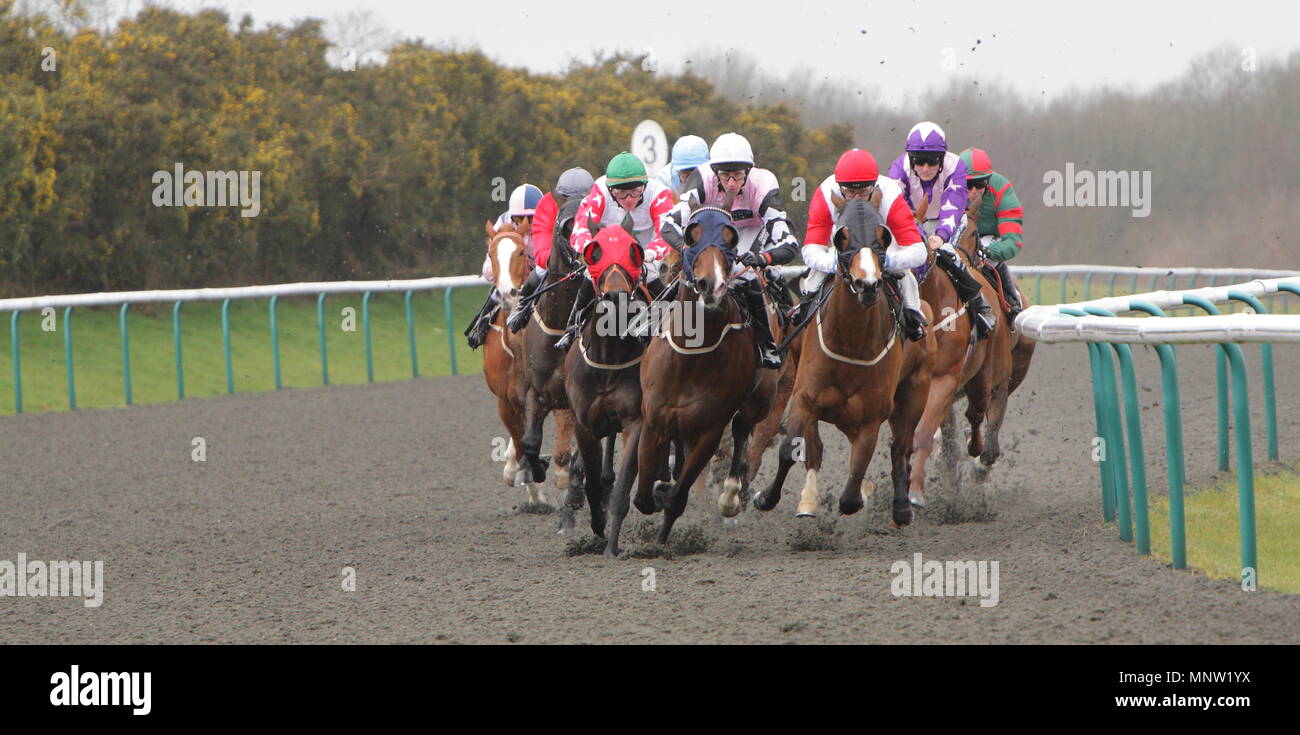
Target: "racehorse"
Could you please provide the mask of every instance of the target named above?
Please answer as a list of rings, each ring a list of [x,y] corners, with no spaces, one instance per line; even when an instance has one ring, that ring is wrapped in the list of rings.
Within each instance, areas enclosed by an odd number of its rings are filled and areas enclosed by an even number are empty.
[[[629,452],[629,444],[641,422],[641,365],[644,345],[640,339],[610,325],[626,325],[635,314],[630,307],[637,295],[644,255],[633,237],[619,238],[613,228],[605,228],[611,232],[600,231],[586,250],[587,261],[601,265],[599,279],[595,284],[597,317],[589,319],[580,333],[575,346],[568,351],[564,369],[564,380],[570,406],[573,412],[580,465],[575,470],[569,495],[574,496],[582,484],[590,510],[592,531],[603,538],[606,531],[606,496],[613,483],[613,436],[622,434],[624,456]],[[581,499],[569,497],[562,507],[562,529],[573,525],[573,508],[580,505]],[[601,438],[607,440],[603,458],[600,445]]]
[[[644,353],[640,375],[642,387],[641,424],[632,433],[610,498],[606,556],[617,555],[620,528],[628,510],[628,497],[633,476],[638,484],[634,503],[646,515],[665,510],[659,541],[665,543],[677,518],[684,512],[690,488],[714,452],[729,422],[733,439],[732,467],[718,503],[725,516],[739,511],[739,491],[747,442],[754,424],[767,414],[775,387],[775,372],[759,369],[752,331],[747,328],[736,299],[727,292],[731,260],[739,236],[731,221],[729,196],[723,207],[706,206],[695,209],[685,230],[684,269],[672,302],[673,318],[666,319]],[[656,483],[656,476],[671,444],[681,444],[673,483]],[[686,313],[691,309],[704,317],[691,328]]]
[[[1011,349],[1012,337],[1005,319],[1000,319],[986,339],[978,339],[966,306],[959,298],[953,280],[945,273],[935,273],[933,250],[927,260],[925,277],[921,284],[921,296],[939,317],[939,322],[931,327],[936,339],[935,363],[925,410],[917,427],[913,447],[914,453],[909,496],[914,505],[924,507],[925,467],[933,450],[936,431],[946,418],[957,395],[964,390],[968,400],[967,417],[972,427],[972,442],[978,438],[980,424],[992,403],[1000,399],[1004,410],[1011,369]],[[978,190],[969,199],[965,227],[955,248],[979,283],[986,302],[995,304],[997,295],[975,266],[977,262],[978,234],[974,225],[981,199]],[[916,213],[918,223],[924,219],[928,201],[923,197]]]
[[[771,510],[778,503],[786,476],[796,459],[796,446],[802,451],[807,475],[796,515],[810,518],[818,513],[817,474],[821,469],[823,446],[818,433],[818,421],[831,422],[847,436],[852,446],[849,477],[839,501],[840,513],[853,514],[864,506],[863,479],[874,450],[881,422],[890,420],[893,494],[891,527],[901,527],[913,520],[908,487],[914,430],[925,407],[934,362],[935,338],[930,330],[922,341],[912,342],[902,339],[887,299],[879,298],[886,276],[882,272],[885,227],[876,206],[857,198],[843,205],[839,228],[832,239],[839,256],[830,294],[801,336],[803,343],[791,401],[788,433],[779,450],[777,474],[766,490],[756,493],[752,501],[759,510]],[[924,301],[920,306],[931,324],[934,318]]]
[[[483,364],[485,380],[490,391],[497,397],[499,415],[510,437],[506,452],[503,480],[510,488],[516,484],[522,447],[525,387],[522,365],[517,358],[523,351],[523,334],[511,334],[505,322],[519,295],[519,288],[532,266],[525,252],[525,238],[529,229],[528,224],[519,229],[512,223],[504,223],[498,231],[490,221],[486,223],[487,247],[496,288],[503,304],[490,324],[490,332],[484,344]],[[523,477],[531,503],[545,502],[544,494],[531,477]]]
[[[544,420],[549,413],[555,412],[557,428],[556,446],[553,456],[555,467],[555,487],[560,490],[568,489],[574,417],[569,408],[564,382],[564,352],[554,348],[555,343],[564,333],[564,327],[581,283],[581,263],[568,241],[580,199],[571,197],[559,210],[547,263],[548,273],[538,292],[539,296],[528,324],[524,331],[524,431],[520,464],[536,483],[544,481],[546,468],[540,457]]]

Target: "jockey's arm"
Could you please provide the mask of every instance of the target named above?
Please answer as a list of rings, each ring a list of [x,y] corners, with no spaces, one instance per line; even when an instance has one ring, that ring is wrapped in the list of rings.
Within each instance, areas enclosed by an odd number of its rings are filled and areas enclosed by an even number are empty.
[[[887,212],[883,212],[886,225],[895,240],[886,249],[885,270],[896,271],[917,268],[927,260],[927,249],[922,243],[922,239],[911,210],[902,195],[896,197],[889,203]]]
[[[940,205],[937,222],[934,233],[945,243],[950,241],[966,208],[968,200],[967,179],[967,171],[965,163],[959,159],[952,174],[949,178],[940,197]]]
[[[783,203],[779,189],[772,189],[764,197],[760,204],[758,213],[763,219],[766,232],[766,242],[760,255],[770,265],[784,265],[790,263],[799,251],[799,243],[791,231],[789,222],[783,207]]]
[[[656,194],[649,204],[649,214],[654,230],[654,236],[646,247],[646,260],[662,260],[669,251],[670,247],[663,234],[666,229],[669,233],[668,238],[678,233],[672,231],[673,225],[670,216],[674,210],[674,204],[671,190],[664,188]]]
[[[804,244],[801,253],[804,264],[813,270],[825,273],[833,273],[836,265],[836,254],[829,244],[834,222],[834,218],[821,191],[817,191],[813,196],[810,204]]]
[[[1008,260],[1018,255],[1023,247],[1023,208],[1011,183],[1007,181],[997,203],[996,217],[997,225],[997,235],[986,247],[991,258],[998,261]]]

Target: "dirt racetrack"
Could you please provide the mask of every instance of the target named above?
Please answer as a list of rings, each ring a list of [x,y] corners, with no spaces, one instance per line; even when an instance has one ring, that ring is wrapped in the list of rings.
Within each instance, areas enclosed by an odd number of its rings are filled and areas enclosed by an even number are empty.
[[[779,507],[768,515],[746,509],[738,526],[718,522],[715,491],[694,495],[666,556],[648,539],[652,521],[631,510],[622,559],[579,553],[588,516],[581,510],[575,540],[555,536],[556,516],[519,511],[524,489],[503,486],[500,465],[490,459],[493,438],[504,434],[481,375],[241,395],[152,406],[0,417],[0,559],[104,560],[103,606],[90,610],[75,598],[0,597],[0,641],[7,643],[619,643],[623,642],[756,643],[1300,643],[1300,596],[1241,591],[1238,585],[1140,557],[1101,521],[1097,469],[1090,456],[1094,424],[1085,347],[1041,345],[1026,383],[1013,398],[1003,435],[1004,455],[983,486],[954,492],[936,479],[930,506],[903,532],[887,530],[883,498],[855,516],[797,520],[792,515],[803,472],[796,466]],[[928,560],[997,560],[1000,564],[999,605],[981,608],[976,598],[894,597],[890,565],[919,551]],[[1214,470],[1213,358],[1210,346],[1179,348],[1189,483],[1204,482]],[[1166,486],[1157,365],[1153,352],[1137,348],[1150,482],[1156,493]],[[1300,457],[1300,426],[1292,387],[1300,383],[1300,349],[1280,346],[1275,350],[1283,457]],[[845,477],[846,441],[823,425],[828,454],[821,488],[838,493]],[[1248,347],[1256,453],[1261,458],[1264,439],[1256,347]],[[879,449],[867,477],[883,485],[886,464]],[[193,438],[206,440],[206,462],[191,461]],[[342,589],[343,568],[355,568],[355,592]],[[655,591],[643,591],[643,568],[654,568]],[[770,450],[759,483],[771,475]]]

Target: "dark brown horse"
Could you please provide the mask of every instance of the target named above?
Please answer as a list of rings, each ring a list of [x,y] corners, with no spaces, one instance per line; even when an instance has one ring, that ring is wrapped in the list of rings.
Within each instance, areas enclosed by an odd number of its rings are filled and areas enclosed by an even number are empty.
[[[1001,319],[985,339],[976,339],[974,326],[951,278],[934,266],[934,255],[931,251],[928,263],[929,271],[921,286],[921,296],[930,306],[939,321],[930,328],[936,338],[935,362],[926,407],[915,433],[910,495],[913,504],[923,507],[926,463],[933,450],[936,432],[947,416],[956,397],[964,391],[968,399],[967,416],[973,428],[973,436],[978,436],[978,427],[993,400],[1002,395],[1003,406],[1011,370],[1011,336],[1005,319]],[[966,216],[970,225],[964,230],[956,248],[974,278],[979,282],[986,303],[996,303],[997,295],[975,266],[978,235],[974,225],[980,203],[979,191],[975,191],[969,201]],[[917,212],[918,220],[924,219],[927,201],[923,198]]]
[[[629,452],[629,442],[640,426],[642,393],[640,374],[644,343],[617,327],[624,326],[641,311],[632,307],[634,302],[645,305],[645,300],[637,301],[640,270],[616,264],[604,270],[595,286],[597,316],[588,320],[573,347],[567,353],[564,376],[570,407],[574,413],[579,465],[572,476],[578,481],[570,489],[570,496],[583,489],[590,510],[592,531],[602,537],[606,534],[606,496],[613,485],[613,436],[622,434],[624,456]],[[562,529],[573,526],[573,510],[581,501],[570,497],[562,507]],[[598,233],[596,248],[600,247],[604,239]],[[607,439],[605,451],[601,451],[601,439]]]
[[[726,251],[733,251],[739,236],[730,221],[729,204],[723,207],[703,207],[694,212],[685,230],[688,257],[672,303],[673,317],[665,320],[647,348],[641,366],[641,423],[630,438],[610,500],[606,555],[617,555],[620,529],[627,512],[631,481],[637,479],[636,506],[645,515],[664,509],[664,522],[658,540],[665,543],[677,518],[684,512],[690,489],[718,445],[724,430],[731,424],[733,443],[732,467],[719,505],[725,510],[739,507],[735,496],[741,483],[746,445],[754,424],[767,414],[775,387],[775,371],[759,370],[753,336],[745,324],[739,305],[728,292],[730,264]],[[656,485],[656,474],[674,443],[682,445],[674,471],[676,482]]]
[[[540,458],[544,421],[550,413],[555,412],[557,428],[557,447],[552,459],[555,465],[555,488],[565,490],[569,485],[570,449],[574,418],[569,406],[564,383],[564,352],[554,348],[555,343],[564,333],[564,326],[582,283],[581,262],[568,242],[580,199],[568,199],[558,213],[547,265],[548,271],[528,325],[524,330],[525,390],[521,465],[534,482],[544,482],[546,466]]]
[[[803,344],[791,401],[788,434],[779,451],[776,477],[766,490],[754,495],[755,508],[770,511],[779,501],[785,478],[800,452],[808,472],[796,515],[814,517],[820,509],[816,475],[821,470],[823,446],[818,433],[818,421],[829,421],[848,437],[852,447],[848,480],[838,502],[841,513],[854,514],[864,506],[863,480],[876,445],[879,427],[887,418],[891,428],[892,479],[894,490],[890,526],[899,527],[910,523],[913,514],[907,492],[914,431],[924,409],[933,367],[935,344],[933,332],[918,342],[910,342],[900,336],[887,299],[881,298],[884,225],[876,206],[857,198],[845,204],[833,242],[840,258],[831,294],[801,336]],[[934,321],[926,303],[921,302],[928,321]]]

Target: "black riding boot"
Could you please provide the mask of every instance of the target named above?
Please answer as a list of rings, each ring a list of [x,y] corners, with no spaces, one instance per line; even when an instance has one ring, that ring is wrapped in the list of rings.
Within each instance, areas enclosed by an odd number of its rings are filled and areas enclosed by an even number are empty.
[[[534,269],[529,275],[520,289],[520,298],[516,306],[507,320],[507,325],[512,333],[516,333],[526,326],[533,310],[534,305],[529,298],[537,289],[546,275]]]
[[[555,347],[563,351],[567,350],[581,329],[581,317],[595,297],[594,286],[589,279],[583,277],[583,283],[577,295],[566,326],[566,333],[556,342]]]
[[[644,282],[653,300],[658,300],[663,293],[666,287],[661,278]]]
[[[940,248],[936,253],[936,263],[952,278],[959,298],[968,308],[974,317],[978,336],[982,338],[987,336],[996,324],[996,317],[983,297],[980,284],[973,276],[961,259]]]
[[[494,298],[496,291],[492,290],[489,294],[481,308],[464,333],[471,349],[476,349],[484,343],[488,329],[499,305]]]
[[[1005,260],[997,264],[997,271],[1002,281],[1003,291],[1010,307],[1008,315],[1009,326],[1014,333],[1015,330],[1015,319],[1023,310],[1023,305],[1020,300],[1018,289]]]
[[[776,346],[770,325],[761,287],[756,279],[746,282],[742,289],[753,326],[753,332],[762,368],[779,369],[783,360],[776,352]]]

